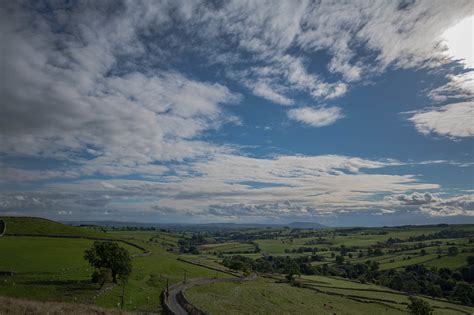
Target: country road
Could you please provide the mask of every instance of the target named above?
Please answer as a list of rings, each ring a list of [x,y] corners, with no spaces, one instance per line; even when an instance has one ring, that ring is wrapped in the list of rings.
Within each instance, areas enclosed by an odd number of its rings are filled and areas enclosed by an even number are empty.
[[[184,290],[192,287],[197,285],[201,285],[213,283],[224,282],[238,282],[254,280],[258,277],[254,274],[244,278],[202,278],[190,279],[185,283],[176,284],[171,287],[167,299],[167,303],[172,312],[177,315],[187,315],[188,313],[183,306],[179,303],[178,299],[178,295]]]

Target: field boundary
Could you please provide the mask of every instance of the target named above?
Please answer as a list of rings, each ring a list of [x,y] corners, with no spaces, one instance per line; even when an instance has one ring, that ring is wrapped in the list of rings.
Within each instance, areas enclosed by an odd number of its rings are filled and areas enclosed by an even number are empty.
[[[385,291],[376,291],[368,289],[351,289],[334,287],[330,287],[311,285],[304,283],[300,283],[300,287],[316,291],[317,292],[329,295],[339,296],[354,300],[359,302],[368,303],[373,303],[378,304],[395,309],[400,310],[392,305],[385,303],[389,303],[397,305],[408,305],[408,303],[370,297],[366,297],[335,292],[327,291],[323,290],[323,288],[327,288],[347,290],[351,291],[354,290],[358,291],[375,292],[404,295],[407,296],[407,294]],[[433,306],[433,308],[442,309],[448,309],[463,313],[468,315],[472,314],[464,310],[452,307]],[[434,299],[430,297],[421,295],[419,296],[425,298],[435,301],[441,301],[445,303],[464,306],[462,304],[458,304],[447,301]]]
[[[43,237],[58,238],[81,239],[104,241],[121,242],[128,245],[136,248],[144,252],[144,254],[146,254],[150,252],[145,248],[139,245],[126,240],[121,239],[107,238],[94,237],[86,236],[66,235],[52,234],[45,234],[23,233],[10,233],[3,236],[8,237]]]
[[[206,268],[212,270],[235,276],[236,277],[241,277],[241,275],[230,271],[221,269],[207,265],[196,262],[191,261],[183,259],[178,257],[177,260],[183,262],[193,265]]]

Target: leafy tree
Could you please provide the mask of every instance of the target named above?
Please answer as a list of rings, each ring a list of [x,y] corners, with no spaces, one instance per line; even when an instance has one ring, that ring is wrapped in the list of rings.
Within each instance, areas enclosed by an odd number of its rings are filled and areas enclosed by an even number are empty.
[[[95,241],[92,247],[85,251],[84,258],[88,261],[90,265],[98,269],[103,268],[109,269],[112,275],[113,282],[117,283],[117,275],[121,277],[129,275],[132,270],[132,265],[131,258],[127,250],[118,246],[118,244],[114,242],[103,242]]]
[[[453,293],[453,297],[457,300],[464,304],[469,305],[470,305],[474,304],[474,290],[471,285],[468,284],[463,282],[459,282],[456,286]]]
[[[433,309],[428,302],[419,298],[418,298],[411,296],[409,297],[410,303],[407,308],[410,313],[416,315],[429,315],[433,314]]]
[[[471,256],[467,257],[468,266],[469,265],[474,265],[474,256]],[[1,231],[1,227],[0,229]]]
[[[100,269],[96,269],[92,275],[92,282],[100,284],[100,288],[101,290],[103,286],[106,282],[110,282],[112,279],[111,271],[109,269],[105,268],[98,268]]]
[[[335,257],[335,260],[336,264],[340,265],[344,263],[344,257],[340,255],[339,255]]]
[[[459,252],[458,248],[454,246],[450,247],[448,249],[448,255],[451,256],[456,256]]]
[[[427,285],[427,294],[434,298],[437,297],[442,297],[443,292],[442,291],[440,286],[439,285],[435,285],[431,283]]]
[[[289,259],[286,263],[284,268],[284,272],[286,275],[287,280],[291,283],[293,282],[295,274],[296,275],[301,275],[300,270],[298,265],[293,259]]]

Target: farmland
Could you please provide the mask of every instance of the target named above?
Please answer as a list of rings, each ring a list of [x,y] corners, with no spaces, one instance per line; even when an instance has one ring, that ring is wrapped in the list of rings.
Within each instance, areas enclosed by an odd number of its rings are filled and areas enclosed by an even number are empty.
[[[415,294],[430,304],[436,314],[471,314],[474,310],[469,295],[459,296],[460,288],[472,288],[468,258],[474,256],[474,227],[470,225],[409,226],[392,228],[302,229],[287,227],[243,228],[208,228],[191,226],[172,229],[136,228],[74,227],[43,219],[6,217],[7,235],[0,238],[0,251],[2,255],[0,262],[0,296],[52,303],[73,303],[112,310],[123,309],[128,311],[161,312],[160,294],[169,285],[188,279],[205,278],[228,278],[253,273],[258,275],[256,280],[239,283],[226,282],[198,285],[187,289],[185,294],[190,302],[212,314],[225,314],[285,313],[312,314],[316,311],[322,314],[406,314],[409,295]],[[107,283],[101,288],[90,280],[93,269],[83,257],[85,250],[91,247],[96,238],[115,241],[132,256],[132,272],[125,283]],[[405,279],[397,286],[398,277]],[[419,275],[432,274],[431,279]],[[411,282],[409,289],[402,285]],[[122,305],[122,291],[125,297]]]
[[[39,237],[13,236],[7,236],[0,238],[0,251],[2,255],[0,262],[0,271],[10,271],[15,272],[14,276],[0,275],[0,295],[18,298],[46,301],[72,302],[86,304],[91,304],[108,308],[116,308],[121,299],[122,290],[120,286],[109,284],[103,290],[99,290],[98,286],[90,281],[91,274],[93,270],[83,258],[84,250],[92,246],[93,240],[88,239],[45,237]],[[68,236],[84,236],[97,235],[132,240],[146,248],[151,254],[141,257],[142,251],[135,247],[124,244],[120,245],[129,251],[133,258],[133,272],[125,289],[126,302],[123,309],[156,312],[160,311],[159,297],[167,282],[174,283],[182,280],[185,269],[188,277],[215,277],[216,271],[188,264],[177,260],[178,256],[168,252],[159,245],[153,242],[145,241],[145,233],[141,232],[103,233],[90,233],[89,229],[64,226],[57,223],[50,225],[50,221],[34,219],[16,220],[23,221],[22,232],[29,232],[28,226],[36,228],[40,226],[44,234],[51,235],[57,232],[63,233],[68,232]],[[10,233],[16,232],[15,225],[11,224],[6,218]],[[221,277],[230,276],[221,273]]]

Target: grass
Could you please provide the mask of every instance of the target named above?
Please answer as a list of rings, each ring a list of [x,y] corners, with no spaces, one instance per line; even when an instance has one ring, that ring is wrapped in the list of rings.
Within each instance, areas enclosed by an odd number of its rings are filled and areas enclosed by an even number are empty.
[[[0,237],[0,251],[2,255],[0,262],[0,271],[13,271],[18,274],[11,276],[0,276],[0,295],[12,297],[46,301],[75,302],[89,304],[94,304],[108,308],[114,308],[121,299],[121,286],[112,287],[105,293],[96,298],[99,292],[97,285],[90,282],[90,276],[93,270],[83,258],[83,252],[92,245],[93,241],[84,239],[49,238],[41,237],[10,237]],[[166,285],[166,277],[170,284],[181,281],[186,268],[187,278],[202,277],[229,277],[229,275],[176,260],[178,256],[167,252],[157,246],[149,246],[154,249],[150,256],[138,256],[133,258],[133,271],[125,290],[126,301],[124,309],[154,312],[160,310],[159,295]],[[140,250],[124,244],[119,244],[133,255],[141,254]]]
[[[409,301],[407,295],[400,292],[372,284],[363,284],[339,278],[319,276],[302,276],[300,280],[303,283],[320,291],[332,294],[336,294],[344,296],[360,298],[369,301],[382,301],[396,307],[400,307],[400,304],[407,304]],[[436,300],[424,298],[429,304],[435,308],[435,314],[453,314],[472,313],[474,312],[474,308],[455,304],[440,300]]]
[[[456,269],[466,265],[466,261],[468,256],[472,256],[474,254],[472,253],[461,253],[455,256],[442,256],[441,258],[430,261],[424,264],[429,267],[436,267],[440,268],[443,267],[447,267],[452,269]]]
[[[53,221],[41,218],[29,217],[0,217],[2,219],[6,222],[6,231],[5,235],[18,234],[52,235],[76,236],[93,237],[99,237],[106,238],[111,236],[106,233],[89,228],[76,227],[63,224]]]
[[[207,244],[200,246],[199,250],[205,252],[213,252],[213,251],[225,253],[232,252],[254,252],[255,250],[255,246],[251,244],[246,243],[232,242],[228,242],[226,243]]]
[[[82,256],[85,249],[90,247],[93,241],[80,239],[43,238],[26,237],[1,237],[0,242],[0,251],[2,255],[0,262],[0,271],[13,271],[18,274],[11,276],[0,276],[0,295],[13,297],[52,301],[87,302],[97,290],[96,286],[91,284],[89,280],[92,270]]]
[[[171,254],[164,251],[158,251],[149,256],[137,257],[133,260],[133,272],[126,287],[125,293],[126,297],[125,309],[129,310],[152,311],[160,310],[159,299],[160,292],[166,287],[167,278],[170,285],[184,280],[185,269],[187,278],[192,278],[217,277],[230,277],[230,275],[190,264],[177,260],[177,255]],[[97,300],[98,305],[109,307],[115,307],[121,296],[121,287],[116,287],[107,294],[100,297]]]
[[[256,281],[244,282],[240,284],[228,283],[215,283],[210,285],[196,286],[186,291],[186,296],[194,303],[211,314],[329,314],[406,314],[402,309],[396,310],[377,304],[369,304],[355,301],[341,297],[317,293],[311,290],[293,287],[283,283],[278,283],[268,280],[261,279]]]
[[[157,230],[158,231],[109,231],[107,234],[112,236],[116,238],[132,240],[139,240],[145,242],[150,242],[150,239],[157,243],[165,243],[171,246],[177,246],[178,244],[179,236],[175,234],[170,233]]]
[[[72,303],[44,302],[33,301],[29,300],[0,297],[0,314],[67,314],[80,315],[84,314],[89,315],[107,315],[120,314],[125,315],[131,313],[104,309],[87,305]]]
[[[256,313],[281,314],[335,314],[406,314],[407,295],[372,284],[363,284],[340,278],[317,276],[302,276],[299,281],[311,288],[299,288],[267,279],[242,283],[220,283],[195,287],[187,291],[188,297],[202,308],[212,314],[252,314]],[[134,247],[121,243],[133,256],[133,270],[125,287],[125,300],[124,309],[128,311],[160,312],[159,295],[167,285],[183,281],[185,270],[187,278],[232,277],[228,274],[211,269],[226,269],[218,262],[222,259],[212,254],[214,251],[224,253],[254,249],[254,245],[232,241],[201,246],[201,255],[178,255],[163,249],[177,246],[181,235],[162,231],[110,231],[106,233],[94,229],[74,227],[38,218],[25,218],[3,217],[7,223],[7,233],[93,237],[101,237],[127,240],[144,247],[151,253],[147,256],[142,256],[142,251]],[[8,235],[0,238],[0,271],[15,271],[15,276],[0,276],[0,295],[18,298],[46,301],[72,302],[104,307],[108,310],[116,309],[121,299],[122,284],[106,286],[107,290],[99,291],[97,285],[91,283],[90,276],[93,270],[83,258],[83,251],[92,245],[93,240],[76,238],[26,237]],[[262,252],[243,255],[254,258],[270,255],[298,256],[311,254],[286,254],[285,249],[296,249],[301,246],[324,248],[337,247],[339,243],[348,246],[360,246],[365,253],[368,245],[385,241],[390,237],[406,238],[423,233],[429,235],[447,227],[389,228],[390,234],[382,235],[369,234],[365,231],[346,232],[346,236],[340,235],[341,231],[336,232],[336,237],[330,232],[324,237],[333,244],[304,245],[317,237],[291,238],[285,231],[275,239],[264,239],[256,240]],[[414,263],[423,263],[429,266],[456,268],[466,265],[466,259],[474,245],[468,243],[468,239],[442,240],[443,245],[426,247],[426,256],[421,256],[417,248],[375,257],[351,258],[351,262],[364,262],[369,259],[379,261],[381,269],[398,269]],[[445,301],[427,299],[436,309],[435,314],[459,314],[458,310],[473,314],[473,308],[449,303]],[[455,242],[462,252],[455,256],[446,256],[449,245],[445,242]],[[317,255],[324,255],[328,260],[319,263],[333,263],[334,259],[330,257],[332,251],[318,251]],[[198,266],[179,260],[179,258],[202,265]],[[442,257],[438,259],[438,250],[442,251]],[[51,310],[61,306],[55,306],[51,302]],[[415,242],[401,245],[414,245]]]
[[[266,239],[262,240],[257,240],[256,242],[259,246],[262,251],[269,254],[283,254],[285,253],[285,249],[296,249],[301,246],[303,245],[299,244],[294,244],[287,240],[275,239]]]

